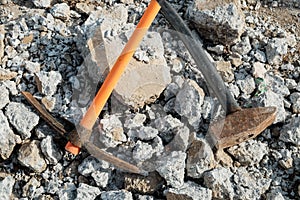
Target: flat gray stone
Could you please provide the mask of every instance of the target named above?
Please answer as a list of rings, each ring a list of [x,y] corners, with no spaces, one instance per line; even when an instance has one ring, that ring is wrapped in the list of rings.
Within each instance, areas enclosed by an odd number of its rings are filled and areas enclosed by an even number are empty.
[[[0,199],[7,200],[11,199],[12,197],[12,193],[13,187],[15,183],[15,179],[11,176],[10,175],[6,177],[2,180],[0,180]]]
[[[38,115],[28,110],[28,109],[24,104],[15,102],[12,102],[7,105],[5,114],[9,120],[9,121],[17,130],[20,134],[23,140],[24,139],[29,138],[31,135],[31,130],[38,124],[39,120],[39,119]]]
[[[43,172],[46,168],[47,166],[45,161],[39,148],[40,148],[40,142],[36,140],[33,140],[33,141],[26,143],[23,144],[19,150],[17,160],[23,165],[39,173]]]
[[[0,92],[1,90],[0,97],[0,109],[4,108],[10,101],[9,96],[9,92],[4,85],[0,85]]]
[[[212,192],[211,190],[200,186],[193,182],[189,181],[187,182],[186,182],[179,188],[171,188],[166,191],[165,190],[166,194],[167,200],[189,199],[199,199],[211,200],[212,198]]]
[[[11,154],[16,144],[17,139],[18,140],[22,140],[17,136],[15,135],[9,126],[9,125],[8,121],[6,117],[3,113],[1,109],[0,111],[0,150],[0,154],[3,159],[8,159]]]

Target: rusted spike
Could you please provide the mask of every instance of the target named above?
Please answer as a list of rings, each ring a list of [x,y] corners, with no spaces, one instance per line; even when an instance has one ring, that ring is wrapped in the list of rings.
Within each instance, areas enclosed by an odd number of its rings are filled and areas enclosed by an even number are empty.
[[[274,122],[276,115],[276,107],[259,107],[257,108],[247,108],[233,113],[226,116],[226,118],[221,121],[215,123],[211,126],[210,135],[215,143],[215,147],[218,149],[226,148],[243,142],[250,139],[254,138]]]

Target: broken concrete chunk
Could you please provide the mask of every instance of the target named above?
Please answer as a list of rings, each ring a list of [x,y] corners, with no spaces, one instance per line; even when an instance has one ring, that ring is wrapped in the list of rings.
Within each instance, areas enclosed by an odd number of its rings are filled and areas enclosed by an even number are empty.
[[[9,121],[17,130],[20,134],[23,139],[29,138],[31,136],[31,132],[30,131],[37,125],[39,121],[39,116],[34,113],[28,110],[28,109],[25,105],[21,103],[12,102],[7,105],[5,114],[9,120]]]
[[[9,92],[4,85],[0,85],[0,92],[1,90],[0,97],[0,109],[4,108],[10,101],[9,96]]]
[[[212,150],[209,145],[205,140],[199,139],[195,139],[191,144],[187,152],[187,161],[186,165],[187,173],[188,176],[194,178],[201,178],[204,172],[209,170],[213,168],[216,164],[214,159],[214,155]]]
[[[16,144],[16,140],[21,140],[20,138],[18,139],[9,126],[8,120],[7,119],[3,113],[1,109],[0,111],[0,150],[0,154],[3,159],[8,159],[11,154]]]
[[[133,116],[133,119],[132,116],[128,117],[125,121],[124,127],[126,127],[128,129],[136,128],[138,127],[142,127],[144,122],[145,122],[146,118],[147,118],[145,114],[137,113]]]
[[[291,143],[297,146],[300,146],[300,117],[293,117],[290,122],[282,127],[280,134],[280,140],[284,141],[285,142]]]
[[[246,55],[250,52],[251,48],[252,50],[250,42],[249,37],[243,37],[242,40],[235,45],[233,46],[231,50],[234,52],[238,53],[240,55]]]
[[[4,179],[0,181],[0,199],[7,200],[14,198],[12,196],[13,187],[15,183],[15,179],[11,176],[10,175],[4,178]]]
[[[285,39],[283,38],[273,38],[269,40],[267,46],[265,47],[266,51],[267,59],[269,64],[273,65],[277,65],[281,63],[283,55],[287,54],[287,50],[288,46]]]
[[[278,75],[267,74],[265,78],[267,83],[272,89],[272,91],[278,94],[280,94],[284,96],[287,96],[291,93],[285,84],[285,80],[281,77]]]
[[[182,127],[178,127],[174,129],[174,137],[170,143],[169,142],[167,146],[164,147],[169,151],[179,151],[186,152],[186,150],[188,146],[189,141],[189,137],[190,131],[188,127],[184,126]]]
[[[127,134],[129,138],[133,139],[136,138],[143,140],[150,140],[154,138],[158,135],[158,130],[154,128],[147,126],[143,126],[138,129],[129,130]]]
[[[253,165],[258,164],[261,160],[268,152],[268,145],[259,141],[253,140],[249,140],[247,141],[242,143],[238,145],[233,146],[228,149],[228,151],[237,161],[243,165]]]
[[[125,175],[125,177],[124,188],[129,191],[134,191],[143,194],[152,194],[154,193],[162,186],[164,182],[162,178],[163,177],[160,177],[158,173],[154,172],[152,174],[151,172],[148,176],[144,176],[133,174],[129,174]]]
[[[62,78],[61,74],[58,71],[54,71],[46,72],[43,71],[36,74],[36,78],[39,80],[36,80],[38,86],[39,92],[43,93],[45,95],[51,96],[56,93],[57,85],[61,82]]]
[[[100,120],[101,128],[100,138],[99,140],[107,147],[116,147],[117,145],[127,141],[127,138],[125,134],[124,133],[122,123],[116,115],[110,115]]]
[[[121,190],[117,191],[109,191],[101,193],[101,199],[104,200],[120,199],[125,200],[133,200],[132,193],[125,190]]]
[[[53,0],[32,0],[32,3],[38,8],[47,8],[51,6],[51,1]]]
[[[0,81],[10,80],[14,78],[18,75],[18,73],[10,71],[11,70],[5,69],[0,68]]]
[[[152,146],[149,144],[144,142],[138,141],[133,151],[133,158],[137,163],[142,162],[151,158],[154,152]]]
[[[235,195],[234,199],[255,199],[263,194],[269,189],[271,181],[271,179],[265,178],[263,174],[258,171],[259,170],[250,173],[247,171],[245,167],[241,167],[239,168],[238,168],[233,177],[234,182],[235,182],[237,187],[235,189]]]
[[[105,188],[109,182],[109,180],[111,176],[111,172],[95,171],[96,172],[92,172],[91,175],[91,176],[95,181],[97,185],[98,186],[102,188]]]
[[[78,167],[78,172],[83,175],[85,176],[89,176],[90,174],[99,170],[99,171],[104,169],[108,169],[110,166],[110,164],[105,161],[99,160],[91,156],[90,156],[83,160],[83,161]]]
[[[204,185],[210,189],[212,190],[212,195],[214,199],[233,199],[234,195],[234,191],[232,183],[231,184],[230,180],[232,176],[233,175],[231,171],[225,168],[216,168],[211,171],[207,172],[204,173]]]
[[[184,184],[184,180],[185,166],[186,153],[177,151],[172,151],[169,155],[165,155],[161,157],[159,161],[158,160],[159,165],[156,171],[166,180],[167,184],[175,188],[179,188]]]
[[[199,199],[211,200],[212,198],[212,192],[211,190],[200,186],[193,182],[189,181],[187,182],[186,182],[179,188],[171,188],[166,191],[166,194],[167,200],[176,200],[180,199],[189,200]]]
[[[243,93],[249,95],[255,90],[256,86],[255,87],[255,82],[252,76],[248,75],[245,79],[241,80],[237,80],[236,82],[240,89]]]
[[[63,20],[68,20],[70,16],[70,6],[69,8],[68,4],[64,3],[59,3],[61,4],[56,4],[52,7],[50,11],[53,16],[53,17]]]
[[[245,25],[243,13],[238,2],[234,0],[230,1],[223,1],[219,0],[215,1],[201,0],[196,0],[188,9],[188,17],[194,24],[201,36],[216,43],[221,43],[227,45],[233,44],[234,42],[238,40],[243,31],[244,25]]]
[[[194,80],[186,80],[176,96],[175,105],[175,111],[180,115],[187,118],[188,121],[190,125],[192,125],[195,129],[199,129],[199,124],[201,120],[201,111],[202,111],[201,107],[203,103],[205,94],[203,90],[198,85]]]
[[[217,70],[218,70],[222,77],[225,82],[232,82],[234,79],[234,75],[233,70],[231,66],[231,63],[227,61],[218,61],[216,62],[215,62]]]
[[[46,168],[47,166],[45,161],[39,148],[40,148],[40,142],[36,140],[33,140],[33,141],[26,143],[23,144],[19,150],[17,160],[23,165],[39,173],[43,172]]]
[[[95,199],[100,193],[101,195],[101,192],[99,188],[98,187],[94,187],[86,184],[84,183],[80,183],[79,186],[76,191],[77,191],[77,193],[76,200],[87,199]]]
[[[50,163],[50,164],[54,164],[54,165],[58,163],[58,161],[62,158],[62,154],[56,145],[53,140],[53,137],[49,136],[47,136],[47,137],[43,139],[40,146],[43,153]]]

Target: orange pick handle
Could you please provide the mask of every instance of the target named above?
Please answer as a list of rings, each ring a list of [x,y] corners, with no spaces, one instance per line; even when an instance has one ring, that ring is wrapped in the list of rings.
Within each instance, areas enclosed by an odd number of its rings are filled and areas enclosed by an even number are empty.
[[[160,6],[156,0],[151,0],[151,1],[148,7],[145,11],[135,30],[126,45],[109,73],[106,78],[100,89],[95,97],[80,123],[81,126],[91,131],[97,119],[105,104],[119,80],[135,51],[139,45],[159,11],[160,10]],[[68,144],[67,150],[73,148]]]

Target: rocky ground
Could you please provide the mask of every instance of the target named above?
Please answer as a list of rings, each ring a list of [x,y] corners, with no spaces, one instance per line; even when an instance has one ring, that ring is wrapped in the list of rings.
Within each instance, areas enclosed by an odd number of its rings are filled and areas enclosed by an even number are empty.
[[[235,98],[242,107],[273,106],[278,107],[275,122],[256,138],[224,150],[228,158],[227,162],[221,161],[205,139],[211,121],[218,112],[219,105],[188,52],[167,21],[159,14],[141,44],[100,116],[93,136],[94,142],[97,146],[149,172],[147,177],[125,172],[104,161],[96,159],[83,149],[77,157],[64,150],[65,141],[51,129],[19,92],[27,91],[33,94],[53,116],[67,119],[76,124],[84,112],[110,68],[126,43],[148,4],[150,0],[90,0],[86,1],[74,0],[0,0],[0,199],[136,199],[140,200],[163,199],[300,199],[300,4],[299,0],[242,0],[210,1],[202,0],[188,1],[174,0],[170,1],[199,39]]]

